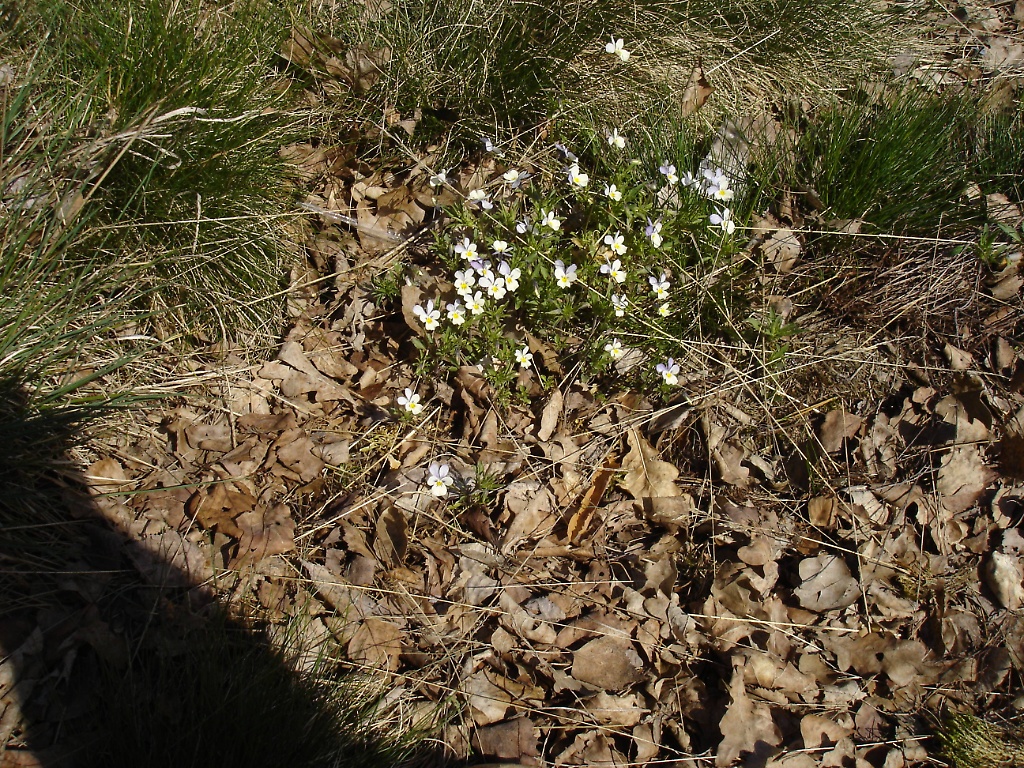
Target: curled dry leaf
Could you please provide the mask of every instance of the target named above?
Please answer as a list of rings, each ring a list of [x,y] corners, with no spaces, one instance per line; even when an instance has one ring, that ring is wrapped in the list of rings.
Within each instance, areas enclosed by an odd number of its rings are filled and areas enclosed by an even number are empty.
[[[603,690],[612,691],[623,689],[640,679],[643,663],[628,639],[607,635],[590,641],[574,653],[571,674],[576,680]]]
[[[236,567],[243,562],[256,562],[270,556],[289,552],[295,548],[295,522],[291,516],[290,509],[284,504],[278,504],[265,513],[255,510],[240,515],[235,522],[241,530],[238,553],[229,565],[230,569]]]
[[[854,437],[859,430],[863,422],[861,417],[851,414],[842,409],[836,409],[828,413],[819,429],[819,440],[825,453],[836,453],[841,449],[845,440]]]
[[[793,591],[803,607],[813,611],[820,612],[844,608],[856,601],[860,593],[858,582],[852,576],[848,567],[843,559],[835,555],[823,553],[816,557],[803,559],[798,568],[803,583]]]
[[[762,246],[762,251],[766,261],[779,273],[786,274],[792,271],[798,261],[802,248],[799,236],[790,228],[780,228],[774,232]]]
[[[687,84],[683,92],[680,103],[680,111],[683,118],[688,117],[698,111],[707,101],[715,89],[707,80],[702,64],[699,61],[692,71]]]
[[[380,618],[367,618],[359,626],[348,642],[348,657],[371,668],[393,671],[398,667],[399,656],[403,649],[403,633],[401,627],[394,623]]]
[[[636,499],[648,497],[669,497],[681,495],[682,491],[673,481],[680,475],[678,469],[670,463],[659,459],[657,451],[635,428],[627,431],[627,439],[630,449],[623,461],[622,467],[626,472],[624,477],[619,480],[619,485],[626,490]]]
[[[742,754],[749,752],[759,752],[759,745],[776,746],[782,742],[782,733],[773,720],[770,708],[763,703],[751,700],[745,691],[743,669],[737,666],[733,671],[730,687],[731,704],[720,722],[720,730],[723,735],[716,754],[715,765],[721,768],[732,765]]]

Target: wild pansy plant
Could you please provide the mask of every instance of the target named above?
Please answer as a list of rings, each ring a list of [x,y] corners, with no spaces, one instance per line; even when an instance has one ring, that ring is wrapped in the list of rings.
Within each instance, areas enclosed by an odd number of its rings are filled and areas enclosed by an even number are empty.
[[[462,202],[448,210],[449,226],[436,235],[435,250],[446,271],[412,311],[425,330],[415,341],[424,352],[418,375],[434,375],[438,362],[452,370],[464,365],[477,365],[500,392],[558,373],[578,364],[583,376],[610,375],[670,391],[684,381],[682,345],[688,339],[727,338],[735,325],[727,319],[741,294],[730,281],[741,262],[734,259],[742,226],[735,208],[741,203],[736,181],[718,168],[691,165],[690,157],[660,157],[653,163],[630,158],[631,138],[622,128],[613,125],[576,151],[556,142],[550,164],[515,163],[508,160]],[[563,370],[547,369],[556,359]]]

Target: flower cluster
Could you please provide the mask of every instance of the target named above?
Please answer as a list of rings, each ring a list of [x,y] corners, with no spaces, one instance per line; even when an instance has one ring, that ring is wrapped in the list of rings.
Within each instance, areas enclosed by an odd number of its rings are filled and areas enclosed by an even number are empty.
[[[676,167],[665,161],[659,169],[668,184],[673,186],[681,182],[684,187],[688,187],[702,193],[716,203],[727,203],[734,199],[735,191],[732,187],[732,182],[722,169],[703,166],[696,177],[688,172],[681,178],[676,174]],[[709,220],[712,225],[720,227],[723,233],[730,235],[735,232],[736,226],[731,210],[726,206],[710,214]],[[661,236],[656,234],[660,229],[652,233],[649,226],[648,236],[653,240],[654,236]]]
[[[452,213],[459,222],[456,237],[439,243],[452,272],[439,290],[411,309],[430,345],[450,364],[475,363],[494,384],[511,385],[524,370],[534,368],[536,345],[523,346],[522,326],[532,321],[550,322],[554,334],[573,334],[586,313],[604,314],[605,321],[597,320],[602,345],[589,349],[625,373],[658,349],[648,374],[666,386],[679,386],[681,366],[650,339],[630,349],[623,340],[644,337],[643,327],[684,316],[678,288],[672,288],[698,240],[689,232],[694,212],[702,210],[716,239],[698,239],[727,249],[738,226],[730,206],[738,195],[730,178],[721,168],[700,166],[695,173],[681,172],[669,158],[657,168],[664,181],[656,197],[649,194],[641,163],[624,156],[631,139],[612,126],[599,141],[613,161],[589,169],[568,146],[554,144],[561,159],[560,186],[538,188],[527,169],[507,167],[466,194],[462,206]],[[424,409],[417,394],[408,390],[397,402],[408,414],[417,415]],[[622,40],[613,37],[604,50],[624,62],[631,56]],[[456,188],[443,173],[429,180]],[[499,157],[499,149],[488,139],[484,149]],[[674,203],[658,207],[674,197]]]

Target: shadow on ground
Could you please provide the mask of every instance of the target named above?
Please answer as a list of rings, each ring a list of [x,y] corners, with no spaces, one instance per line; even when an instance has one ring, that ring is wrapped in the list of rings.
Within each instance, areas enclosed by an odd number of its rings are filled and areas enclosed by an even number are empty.
[[[156,564],[164,577],[158,585],[139,576],[131,533],[103,518],[67,455],[78,420],[73,412],[33,413],[16,387],[0,387],[0,767],[33,766],[52,768],[143,766],[149,768],[301,766],[390,766],[438,762],[436,757],[393,729],[381,728],[380,692],[333,669],[323,660],[319,675],[297,673],[285,653],[271,646],[258,628],[229,617],[206,587],[193,584],[168,561]]]

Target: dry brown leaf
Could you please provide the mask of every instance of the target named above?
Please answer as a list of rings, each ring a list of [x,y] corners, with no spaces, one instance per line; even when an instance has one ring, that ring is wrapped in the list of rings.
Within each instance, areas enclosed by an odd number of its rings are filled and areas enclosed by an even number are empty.
[[[537,539],[543,539],[554,527],[557,521],[557,517],[554,512],[554,498],[549,489],[536,480],[517,480],[508,486],[505,496],[505,506],[514,516],[501,543],[501,551],[506,554],[513,552],[522,541]]]
[[[381,512],[376,523],[376,532],[373,543],[373,551],[379,561],[387,567],[393,568],[399,565],[404,561],[408,548],[408,525],[405,515],[396,506],[388,505]]]
[[[816,557],[803,559],[798,568],[803,583],[793,591],[803,607],[818,612],[845,608],[857,600],[860,594],[858,582],[852,576],[844,560],[836,555],[822,553]]]
[[[361,93],[369,90],[377,83],[383,73],[383,68],[391,60],[391,50],[387,48],[375,49],[365,44],[357,44],[345,53],[343,59],[333,56],[324,59],[324,67],[329,73],[346,81],[354,91]]]
[[[513,696],[509,691],[497,685],[489,679],[484,670],[478,670],[463,682],[460,688],[467,701],[474,723],[478,726],[485,726],[504,720],[513,702]]]
[[[601,690],[594,696],[586,700],[585,709],[598,724],[606,726],[623,727],[630,727],[638,724],[647,712],[641,705],[640,699],[636,694],[620,695],[613,695]]]
[[[524,757],[535,757],[539,755],[539,731],[528,717],[518,717],[514,719],[475,729],[472,738],[472,744],[475,750],[485,756],[498,758],[504,760],[514,760]],[[502,765],[507,767],[507,762]]]
[[[368,618],[363,621],[349,640],[347,649],[349,658],[374,669],[397,670],[399,662],[399,657],[403,649],[403,631],[397,624],[378,618]]]
[[[842,409],[836,409],[827,414],[818,431],[819,440],[825,453],[832,454],[838,452],[842,448],[844,441],[855,436],[859,430],[863,422],[861,417],[851,414]]]
[[[278,504],[266,513],[255,510],[240,515],[235,521],[240,529],[238,553],[228,566],[232,569],[244,562],[257,562],[267,557],[288,552],[295,548],[295,522],[292,518],[290,510],[285,504]]]
[[[978,445],[955,446],[943,459],[936,483],[936,489],[941,496],[941,504],[948,510],[954,513],[963,512],[975,504],[995,478],[995,473],[984,463]]]
[[[685,118],[693,114],[703,107],[714,90],[706,78],[702,63],[698,62],[692,71],[682,95],[680,103],[681,116]]]
[[[573,654],[572,677],[584,683],[606,691],[622,690],[640,679],[643,666],[643,662],[632,646],[628,639],[609,635],[591,640]]]
[[[188,588],[208,583],[214,579],[213,558],[209,547],[190,540],[176,531],[168,530],[156,535],[127,541],[125,545],[128,555],[147,583],[164,588]]]
[[[563,395],[559,389],[555,388],[541,414],[540,424],[537,431],[537,439],[541,442],[547,442],[552,436],[560,418],[563,408]]]
[[[829,497],[819,496],[811,499],[808,503],[808,515],[810,523],[814,526],[829,529],[835,526],[838,503],[836,497]]]
[[[1017,541],[1021,538],[1016,529],[1008,529],[1003,533],[1001,543],[997,549],[989,553],[982,570],[983,579],[1001,606],[1008,610],[1018,610],[1024,606],[1024,562],[1021,557],[1022,542]]]
[[[731,704],[720,722],[720,730],[723,735],[716,754],[715,765],[721,768],[732,765],[743,753],[752,752],[762,757],[767,757],[764,747],[774,747],[782,742],[782,733],[773,721],[770,708],[761,702],[752,701],[745,692],[743,668],[735,667],[733,673],[730,688]]]
[[[276,458],[280,465],[295,473],[299,481],[303,483],[308,483],[319,477],[325,466],[323,460],[314,454],[315,446],[304,430],[297,429],[284,431],[272,444],[266,460],[269,465],[271,458]]]
[[[567,522],[566,539],[573,544],[577,544],[589,529],[594,515],[611,481],[612,477],[618,466],[618,460],[613,456],[608,456],[603,465],[594,475],[588,488],[576,509],[571,514]]]
[[[805,749],[815,749],[825,746],[831,746],[850,736],[853,728],[843,726],[831,719],[816,714],[808,714],[801,719],[800,730]]]
[[[670,463],[660,460],[656,450],[636,429],[628,429],[627,438],[630,449],[621,464],[626,473],[617,483],[636,499],[642,499],[646,497],[669,497],[681,495],[682,491],[673,481],[680,475],[678,469]]]
[[[766,262],[772,266],[779,273],[786,274],[792,271],[798,260],[802,249],[802,245],[797,233],[788,228],[780,228],[774,232],[768,240],[761,246]]]
[[[194,449],[226,453],[232,450],[231,429],[227,424],[198,424],[185,428],[184,433],[188,444]]]
[[[257,500],[243,487],[225,482],[203,488],[195,492],[189,499],[186,505],[186,513],[194,519],[206,530],[216,530],[234,538],[242,536],[242,529],[234,522],[239,516],[252,510]]]

